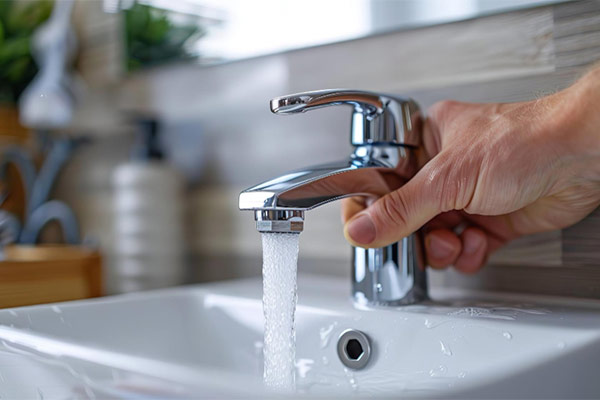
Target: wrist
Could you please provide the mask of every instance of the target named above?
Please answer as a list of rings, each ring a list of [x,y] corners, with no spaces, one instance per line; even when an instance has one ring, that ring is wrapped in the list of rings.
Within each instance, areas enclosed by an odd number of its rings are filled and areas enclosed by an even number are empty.
[[[600,67],[595,67],[570,87],[549,97],[554,105],[548,109],[552,115],[549,119],[548,131],[553,131],[558,136],[557,141],[568,154],[579,161],[575,163],[587,170],[584,174],[588,178],[600,183]]]
[[[579,104],[582,110],[581,117],[581,130],[585,139],[582,140],[584,146],[588,146],[587,153],[591,158],[590,168],[595,174],[595,181],[600,184],[600,66],[596,66],[593,70],[590,71],[573,86],[578,89],[579,99]]]
[[[600,157],[600,67],[597,67],[586,74],[567,90],[570,91],[569,98],[573,105],[572,115],[573,119],[571,128],[578,131],[576,137],[582,145],[581,149],[596,157]]]

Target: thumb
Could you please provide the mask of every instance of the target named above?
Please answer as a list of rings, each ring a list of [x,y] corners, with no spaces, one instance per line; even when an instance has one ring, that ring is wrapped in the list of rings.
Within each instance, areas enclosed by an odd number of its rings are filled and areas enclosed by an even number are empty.
[[[396,191],[387,194],[365,210],[357,214],[345,224],[344,234],[347,240],[354,246],[372,248],[382,247],[398,241],[414,232],[431,219],[442,212],[441,206],[442,182],[434,167],[430,165],[422,169],[408,182]]]

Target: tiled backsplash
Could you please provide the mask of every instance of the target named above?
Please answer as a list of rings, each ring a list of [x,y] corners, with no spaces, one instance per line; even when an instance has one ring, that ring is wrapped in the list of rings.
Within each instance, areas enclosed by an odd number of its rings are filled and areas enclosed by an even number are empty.
[[[260,270],[260,241],[250,214],[237,211],[237,195],[244,188],[290,169],[346,157],[351,152],[348,137],[350,116],[347,108],[331,108],[292,117],[273,116],[268,110],[268,99],[291,92],[336,87],[345,87],[411,95],[425,108],[438,100],[449,98],[470,101],[515,101],[533,98],[569,85],[586,66],[600,57],[600,50],[593,45],[600,32],[600,2],[585,1],[509,13],[444,25],[386,34],[363,39],[203,68],[187,65],[177,65],[154,70],[131,77],[112,89],[110,98],[117,101],[104,107],[146,109],[154,112],[167,121],[195,121],[202,139],[198,154],[203,158],[201,178],[190,190],[188,201],[191,263],[199,280],[258,274]],[[592,217],[572,228],[521,239],[496,254],[484,272],[474,277],[461,277],[453,272],[437,273],[432,276],[434,284],[477,286],[505,290],[533,291],[600,297],[600,239],[580,241],[600,229],[599,217]],[[106,138],[98,137],[97,144],[81,152],[69,168],[58,191],[76,207],[85,231],[96,233],[110,253],[110,239],[105,228],[110,215],[110,191],[107,174],[115,164],[128,158],[123,146],[129,139],[125,136]],[[350,250],[342,235],[338,203],[309,212],[301,242],[300,268],[335,274],[349,274]]]

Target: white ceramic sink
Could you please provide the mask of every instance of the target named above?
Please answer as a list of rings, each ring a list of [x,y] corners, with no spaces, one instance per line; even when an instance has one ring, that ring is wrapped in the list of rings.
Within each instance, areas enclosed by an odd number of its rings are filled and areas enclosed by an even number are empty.
[[[297,318],[297,396],[310,395],[350,397],[382,396],[396,398],[431,397],[478,398],[575,398],[597,398],[600,393],[600,382],[597,365],[600,360],[600,304],[596,302],[568,302],[560,299],[489,295],[487,300],[460,300],[455,293],[435,293],[436,302],[393,309],[368,310],[354,308],[349,299],[349,285],[346,281],[307,276],[300,279]],[[226,283],[194,286],[93,300],[0,310],[0,398],[214,398],[265,397],[262,386],[262,335],[261,280],[245,280]],[[336,347],[338,337],[345,329],[357,329],[369,335],[373,352],[367,368],[359,371],[347,370],[338,358]]]

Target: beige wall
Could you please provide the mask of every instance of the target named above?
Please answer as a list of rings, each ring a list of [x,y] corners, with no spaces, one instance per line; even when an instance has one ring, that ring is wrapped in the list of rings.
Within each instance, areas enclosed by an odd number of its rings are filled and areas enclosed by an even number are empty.
[[[202,178],[190,191],[188,201],[191,263],[197,280],[260,274],[260,239],[254,228],[251,214],[237,211],[237,194],[244,188],[290,169],[344,157],[349,154],[349,109],[331,108],[292,117],[273,116],[268,109],[268,99],[291,92],[336,87],[364,89],[411,95],[425,107],[445,97],[471,101],[514,101],[533,98],[568,85],[591,63],[600,58],[600,49],[596,47],[600,33],[600,2],[586,1],[510,13],[455,23],[395,33],[204,68],[188,65],[172,66],[147,72],[95,89],[100,94],[96,106],[110,110],[130,108],[152,110],[168,121],[195,121],[203,143],[197,151],[204,159]],[[593,231],[600,232],[600,224],[591,217],[578,227],[522,239],[497,254],[484,273],[476,277],[464,278],[452,272],[434,274],[434,284],[464,285],[505,290],[532,291],[600,297],[600,238],[585,241]],[[124,146],[131,139],[126,135],[113,136],[99,128],[97,143],[80,153],[67,172],[59,189],[60,195],[69,199],[79,214],[85,231],[96,234],[110,254],[110,169],[128,156]],[[342,236],[338,203],[309,212],[301,242],[301,269],[346,275],[350,268],[350,250]]]

